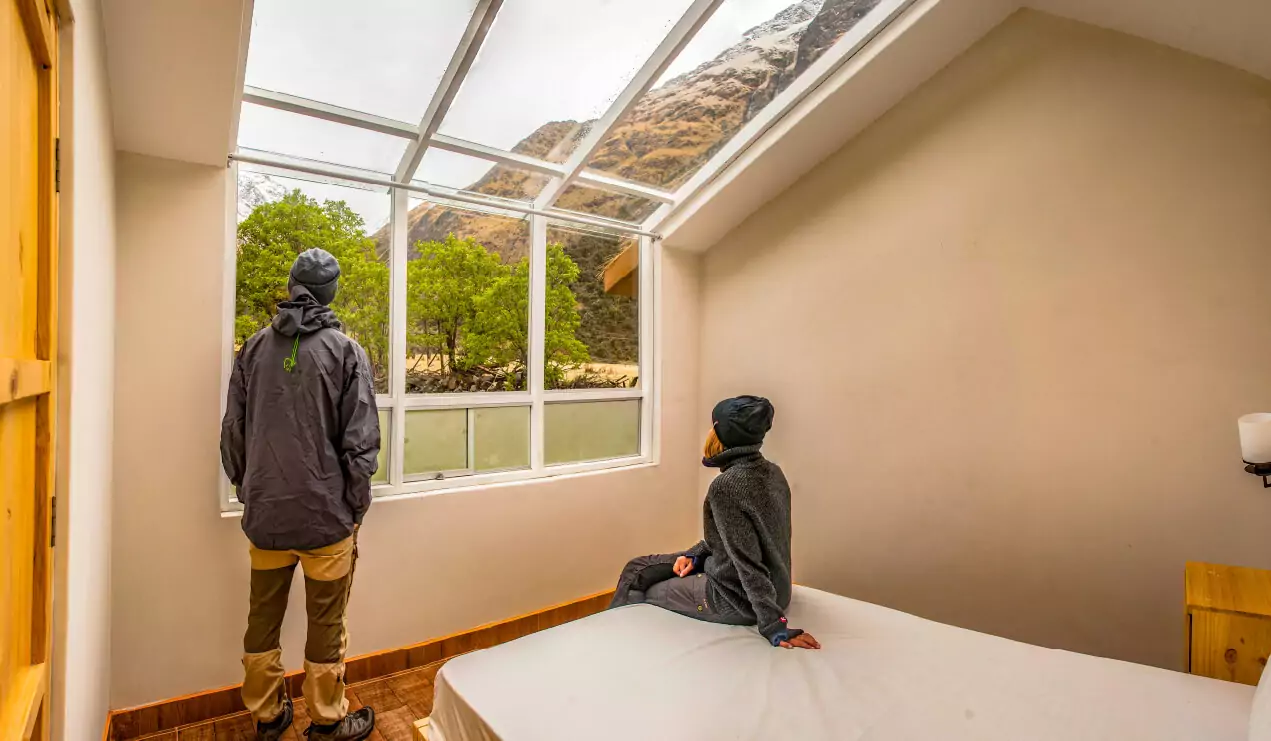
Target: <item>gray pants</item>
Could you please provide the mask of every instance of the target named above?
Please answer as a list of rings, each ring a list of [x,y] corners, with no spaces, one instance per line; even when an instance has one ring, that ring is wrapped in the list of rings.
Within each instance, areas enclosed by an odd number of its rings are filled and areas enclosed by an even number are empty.
[[[709,594],[709,580],[703,573],[693,573],[686,577],[676,577],[669,568],[682,553],[644,556],[633,559],[625,566],[620,576],[611,608],[632,604],[651,604],[693,618],[710,622],[737,625],[751,624],[745,618],[734,614],[723,605],[715,605]]]

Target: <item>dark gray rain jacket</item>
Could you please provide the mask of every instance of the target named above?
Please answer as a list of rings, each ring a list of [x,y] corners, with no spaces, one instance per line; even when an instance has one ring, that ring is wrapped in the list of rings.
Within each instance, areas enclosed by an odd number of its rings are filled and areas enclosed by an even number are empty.
[[[370,364],[362,347],[340,331],[341,324],[328,307],[320,305],[306,289],[296,285],[291,292],[291,301],[281,303],[271,326],[262,329],[245,342],[236,359],[230,383],[220,445],[223,466],[245,508],[242,527],[255,547],[271,550],[310,549],[331,545],[349,536],[371,504],[370,479],[377,469],[380,433]],[[294,368],[288,362],[295,348]]]

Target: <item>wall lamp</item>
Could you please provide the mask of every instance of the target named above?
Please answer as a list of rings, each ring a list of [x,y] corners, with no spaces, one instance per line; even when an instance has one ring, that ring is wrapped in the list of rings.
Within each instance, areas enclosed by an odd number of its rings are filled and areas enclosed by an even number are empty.
[[[1264,488],[1271,488],[1271,482],[1267,481],[1271,474],[1271,413],[1256,413],[1245,415],[1239,418],[1238,423],[1242,455],[1246,472],[1262,477]]]

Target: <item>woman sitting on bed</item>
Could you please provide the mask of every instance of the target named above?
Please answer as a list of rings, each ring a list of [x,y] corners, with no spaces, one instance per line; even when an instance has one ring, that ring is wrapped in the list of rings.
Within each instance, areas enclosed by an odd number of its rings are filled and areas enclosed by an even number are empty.
[[[719,402],[712,412],[713,427],[706,440],[703,465],[722,471],[710,485],[704,505],[703,540],[683,553],[639,557],[629,562],[621,574],[611,607],[644,602],[707,622],[755,626],[774,647],[820,649],[820,644],[808,633],[788,626],[784,613],[791,599],[791,551],[790,491],[782,470],[759,453],[764,436],[771,427],[774,411],[767,398],[742,396]]]

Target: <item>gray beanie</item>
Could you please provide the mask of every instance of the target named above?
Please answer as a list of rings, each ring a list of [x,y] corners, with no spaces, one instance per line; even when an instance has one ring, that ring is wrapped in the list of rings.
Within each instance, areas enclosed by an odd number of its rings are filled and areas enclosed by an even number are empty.
[[[727,448],[762,444],[765,435],[771,428],[774,415],[774,408],[767,398],[744,395],[720,401],[714,408],[712,412],[713,427],[720,442]]]
[[[288,287],[290,289],[298,285],[307,289],[321,305],[328,305],[335,299],[341,267],[335,257],[323,249],[314,248],[302,252],[296,259],[290,271]]]

